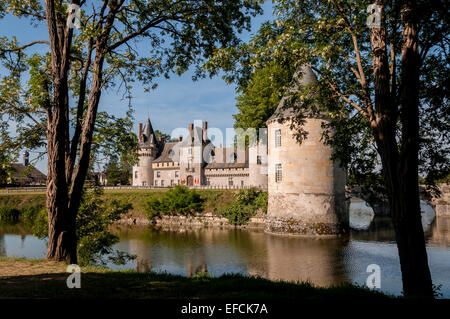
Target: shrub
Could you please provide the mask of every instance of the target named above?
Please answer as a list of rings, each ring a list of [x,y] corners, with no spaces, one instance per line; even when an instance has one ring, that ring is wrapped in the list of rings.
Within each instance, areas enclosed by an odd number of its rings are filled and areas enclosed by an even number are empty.
[[[128,202],[127,204],[114,200],[107,204],[103,198],[103,190],[100,188],[95,188],[84,192],[76,220],[77,246],[78,264],[82,266],[89,265],[105,265],[108,260],[116,264],[123,264],[128,260],[136,257],[113,249],[113,245],[119,242],[119,237],[110,233],[109,228],[114,222],[120,219],[120,215],[129,211],[132,206]],[[45,209],[42,209],[37,216],[33,228],[34,235],[43,238],[48,237],[48,217]]]
[[[261,211],[265,214],[267,213],[268,201],[268,193],[266,192],[260,192],[257,196],[254,201],[254,204],[257,209],[261,209]]]
[[[229,206],[225,208],[221,211],[221,216],[226,217],[231,225],[242,225],[246,224],[249,220],[256,212],[253,206],[249,205],[243,205],[237,202],[234,202]]]
[[[33,223],[32,228],[33,235],[41,239],[47,238],[48,234],[48,216],[47,212],[45,208],[42,208],[38,213],[35,218]]]
[[[0,222],[5,223],[14,223],[18,222],[19,218],[20,212],[18,209],[10,207],[0,207]]]
[[[178,185],[174,188],[169,190],[162,195],[160,199],[157,198],[153,195],[147,200],[144,206],[144,211],[149,219],[166,214],[179,215],[187,215],[202,211],[205,199],[203,199],[197,191],[188,189],[187,187]]]
[[[251,217],[255,215],[260,208],[265,214],[267,211],[267,192],[263,192],[256,188],[248,188],[250,189],[241,190],[234,195],[233,201],[231,204],[220,211],[220,215],[227,218],[230,224],[235,225],[242,225],[247,223]]]

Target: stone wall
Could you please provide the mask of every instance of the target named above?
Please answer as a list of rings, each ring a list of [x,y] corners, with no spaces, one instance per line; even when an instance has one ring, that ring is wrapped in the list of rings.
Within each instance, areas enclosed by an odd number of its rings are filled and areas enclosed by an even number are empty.
[[[269,126],[269,136],[268,185],[269,194],[267,231],[279,233],[297,233],[307,235],[321,234],[319,235],[334,234],[344,232],[348,229],[348,210],[345,198],[345,172],[330,160],[331,154],[331,148],[323,144],[321,140],[323,130],[321,126],[324,120],[319,119],[307,119],[303,129],[309,133],[307,137],[300,146],[293,135],[288,122],[284,123],[272,122]],[[282,164],[282,181],[277,182],[275,178],[275,164]],[[281,147],[275,147],[275,132],[281,128]]]
[[[180,169],[178,163],[172,163],[158,163],[162,167],[157,167],[155,163],[153,163],[154,186],[162,186],[166,187],[175,185],[180,184]],[[164,185],[161,184],[162,181],[164,181]],[[166,166],[162,166],[163,164],[167,164]],[[157,176],[159,171],[159,177]],[[170,184],[172,180],[173,184]]]
[[[193,216],[163,216],[160,218],[156,218],[151,221],[144,217],[140,218],[123,218],[118,221],[118,224],[133,225],[151,225],[167,227],[202,227],[206,226],[210,227],[255,228],[263,229],[265,226],[265,217],[251,217],[247,225],[238,226],[230,225],[227,218],[216,216],[211,213],[207,213],[205,214],[200,214]]]
[[[224,169],[205,169],[205,176],[208,181],[209,178],[209,185],[213,187],[217,186],[218,187],[241,187],[241,186],[245,187],[249,186],[249,168],[226,168]],[[229,180],[230,176],[234,182],[232,186],[229,185]]]
[[[434,206],[435,212],[436,212],[436,216],[441,217],[450,217],[450,184],[442,184],[438,186],[441,193],[441,196],[438,198],[433,198],[431,202],[432,206]]]

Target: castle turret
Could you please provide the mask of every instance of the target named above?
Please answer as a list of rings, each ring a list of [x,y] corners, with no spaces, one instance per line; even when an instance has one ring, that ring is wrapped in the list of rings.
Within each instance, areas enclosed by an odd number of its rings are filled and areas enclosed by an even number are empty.
[[[137,164],[133,168],[133,186],[153,186],[153,172],[152,165],[153,161],[156,157],[159,149],[159,145],[154,132],[149,118],[147,118],[146,122],[142,130],[142,124],[139,124],[139,159]]]
[[[290,98],[284,97],[273,115],[267,122],[268,128],[268,221],[266,225],[266,231],[276,233],[286,233],[310,235],[328,235],[346,232],[348,228],[348,212],[345,201],[345,191],[346,175],[344,170],[339,165],[331,160],[332,149],[321,140],[323,132],[322,124],[330,120],[323,114],[315,115],[311,112],[306,113],[303,128],[308,134],[301,144],[298,143],[290,127],[291,123],[290,119],[296,116],[294,109],[285,104]],[[303,66],[298,84],[292,89],[298,89],[299,87],[313,85],[318,81],[310,67]]]

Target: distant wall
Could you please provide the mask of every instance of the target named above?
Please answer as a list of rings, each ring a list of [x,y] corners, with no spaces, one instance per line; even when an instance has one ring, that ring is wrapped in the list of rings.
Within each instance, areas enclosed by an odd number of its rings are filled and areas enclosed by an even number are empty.
[[[435,210],[436,214],[436,216],[441,217],[450,217],[450,184],[442,184],[438,186],[441,193],[441,196],[438,198],[434,198],[432,199],[431,203]]]

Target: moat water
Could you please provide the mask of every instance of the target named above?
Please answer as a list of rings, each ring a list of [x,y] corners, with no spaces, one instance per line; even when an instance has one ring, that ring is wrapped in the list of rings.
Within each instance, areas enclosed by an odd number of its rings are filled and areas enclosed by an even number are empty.
[[[125,268],[147,271],[165,272],[187,276],[191,276],[199,272],[205,272],[214,276],[219,276],[225,273],[236,273],[259,276],[274,280],[301,281],[308,280],[317,285],[324,286],[348,282],[364,285],[370,273],[366,272],[368,264],[379,264],[381,271],[381,290],[387,293],[401,295],[401,275],[398,254],[394,239],[394,234],[389,220],[385,218],[375,218],[367,231],[352,231],[348,238],[323,239],[274,236],[255,230],[206,228],[192,229],[179,228],[173,229],[160,229],[144,227],[120,228],[113,229],[120,239],[116,249],[137,255],[137,259],[130,262],[123,266],[109,265],[112,269]],[[441,285],[440,291],[443,298],[450,298],[450,218],[437,218],[426,231],[428,259],[434,285]],[[0,226],[0,256],[12,256],[32,258],[44,258],[46,251],[46,242],[31,235],[29,231],[20,225],[13,226]]]

